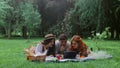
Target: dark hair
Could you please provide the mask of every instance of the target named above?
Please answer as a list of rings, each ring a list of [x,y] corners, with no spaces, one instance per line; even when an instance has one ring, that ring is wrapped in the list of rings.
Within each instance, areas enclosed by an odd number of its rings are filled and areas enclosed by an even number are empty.
[[[47,56],[53,55],[55,58],[56,47],[55,49],[55,45],[56,44],[52,45],[53,46],[48,48]],[[55,43],[55,42],[54,41],[54,43]]]
[[[50,40],[56,40],[53,38],[49,39],[45,39],[43,42],[43,44],[47,45],[48,44],[52,41]]]
[[[45,38],[44,41],[42,43],[46,45],[50,43],[52,41],[50,40],[55,40],[54,35],[52,34],[48,34],[44,36],[46,37]]]
[[[67,40],[68,38],[67,34],[60,34],[59,36],[59,40]]]

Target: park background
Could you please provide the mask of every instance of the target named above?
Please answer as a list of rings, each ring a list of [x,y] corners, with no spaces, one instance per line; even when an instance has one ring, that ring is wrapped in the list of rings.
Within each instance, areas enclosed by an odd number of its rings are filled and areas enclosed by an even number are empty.
[[[29,67],[31,68],[35,67],[46,68],[50,68],[48,67],[54,68],[58,67],[59,68],[68,67],[73,68],[73,67],[77,68],[81,67],[88,68],[120,68],[120,57],[119,59],[120,53],[120,4],[120,0],[0,0],[0,68],[25,68]],[[26,57],[23,51],[24,48],[28,48],[31,45],[37,46],[35,45],[42,40],[43,40],[44,35],[48,34],[49,33],[53,33],[57,39],[60,33],[66,33],[69,37],[69,42],[73,35],[80,35],[89,48],[93,46],[94,50],[95,51],[99,50],[97,49],[99,46],[99,49],[105,51],[113,56],[113,58],[112,59],[98,60],[84,62],[74,63],[71,62],[67,63],[43,63],[45,62],[37,63],[31,62],[26,60]]]

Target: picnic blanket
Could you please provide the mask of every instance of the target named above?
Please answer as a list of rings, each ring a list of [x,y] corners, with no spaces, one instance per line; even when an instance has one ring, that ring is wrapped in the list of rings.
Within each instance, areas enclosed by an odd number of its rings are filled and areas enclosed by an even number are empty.
[[[108,52],[102,51],[98,51],[96,52],[92,52],[87,56],[89,57],[81,58],[79,57],[81,56],[76,57],[76,59],[63,59],[65,58],[61,59],[57,59],[57,57],[50,56],[42,55],[38,54],[37,56],[37,54],[32,56],[28,56],[27,59],[30,60],[36,60],[34,61],[39,60],[37,61],[42,60],[46,62],[81,62],[91,60],[103,59],[107,59],[112,58],[112,55],[108,54],[106,53]],[[46,52],[45,51],[45,53],[46,53]]]
[[[96,59],[105,59],[112,58],[112,55],[109,54],[105,51],[98,51],[96,52],[90,52],[92,53],[88,55],[89,58]]]
[[[78,57],[75,59],[63,59],[57,60],[57,58],[56,57],[52,57],[48,56],[46,58],[46,62],[57,62],[55,61],[60,62],[81,62],[91,60],[103,59],[107,59],[112,58],[112,55],[108,54],[106,53],[108,52],[102,51],[98,51],[96,52],[90,52],[92,53],[87,56],[89,57],[82,58]]]

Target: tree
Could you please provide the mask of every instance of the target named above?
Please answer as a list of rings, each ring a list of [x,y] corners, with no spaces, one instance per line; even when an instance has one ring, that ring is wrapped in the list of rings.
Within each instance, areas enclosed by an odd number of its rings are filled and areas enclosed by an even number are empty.
[[[104,0],[103,3],[104,8],[105,12],[107,25],[112,29],[110,29],[111,35],[111,39],[120,39],[120,27],[119,22],[120,24],[120,18],[119,20],[120,16],[120,1],[118,0]],[[115,34],[116,34],[116,35],[115,36]]]
[[[29,38],[32,33],[36,33],[36,31],[32,32],[34,31],[32,30],[39,29],[41,20],[40,15],[38,11],[37,7],[33,2],[33,0],[27,0],[29,1],[20,0],[22,1],[18,0],[5,0],[4,2],[4,0],[0,2],[1,3],[0,5],[1,5],[0,9],[1,13],[0,20],[1,18],[0,22],[1,20],[0,26],[3,26],[5,29],[6,33],[8,36],[8,38],[11,38],[11,32],[13,35],[13,33],[15,34],[20,31],[21,27],[22,29],[22,34],[25,39],[27,36],[27,31],[29,34]],[[3,29],[2,27],[1,29]]]
[[[6,22],[6,18],[8,14],[9,11],[13,11],[13,8],[9,5],[7,1],[2,0],[0,3],[0,13],[1,11],[0,20],[0,25],[2,25],[5,29],[6,33],[8,34],[8,38],[11,38],[11,29],[12,25],[11,27],[11,21]],[[10,17],[10,19],[11,19],[11,18]]]
[[[41,28],[41,35],[45,35],[43,34],[45,33],[52,27],[50,26],[55,26],[61,21],[62,22],[64,18],[65,12],[66,14],[66,10],[69,9],[69,4],[67,0],[37,0],[38,4],[38,8],[40,13],[41,13],[42,20],[41,25],[42,25]]]
[[[73,31],[72,29],[72,33],[74,34],[78,34],[85,37],[85,36],[90,35],[91,31],[93,31],[93,30],[98,32],[102,32],[102,28],[105,27],[103,26],[104,22],[104,12],[101,2],[102,4],[102,0],[79,0],[75,1],[74,7],[71,9],[69,13],[70,13],[70,18],[68,19],[71,23]],[[102,27],[101,26],[102,24]]]
[[[33,4],[31,2],[21,2],[20,7],[22,13],[22,17],[23,17],[24,21],[21,23],[23,27],[23,30],[22,30],[24,34],[22,35],[27,34],[28,31],[29,39],[32,34],[34,28],[38,28],[40,26],[40,22],[41,22],[41,16],[39,13],[36,9],[35,10]],[[24,33],[24,30],[26,33]],[[26,30],[27,30],[27,33]],[[25,29],[25,30],[24,29]]]

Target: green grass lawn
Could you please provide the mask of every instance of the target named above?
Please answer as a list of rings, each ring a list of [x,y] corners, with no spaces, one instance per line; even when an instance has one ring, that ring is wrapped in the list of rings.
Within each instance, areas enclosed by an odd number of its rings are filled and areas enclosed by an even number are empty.
[[[10,40],[6,39],[0,39],[0,68],[120,68],[120,41],[99,41],[98,44],[101,50],[103,50],[112,55],[114,57],[111,59],[106,59],[96,60],[92,60],[84,62],[74,62],[58,63],[53,63],[51,62],[52,63],[44,62],[34,62],[28,61],[27,62],[26,57],[23,51],[24,48],[28,48],[30,45],[34,45],[42,39],[32,39],[28,41],[23,39],[14,39]],[[84,40],[84,41],[90,49],[90,47],[93,47],[95,50],[96,46],[95,41],[89,40]]]

